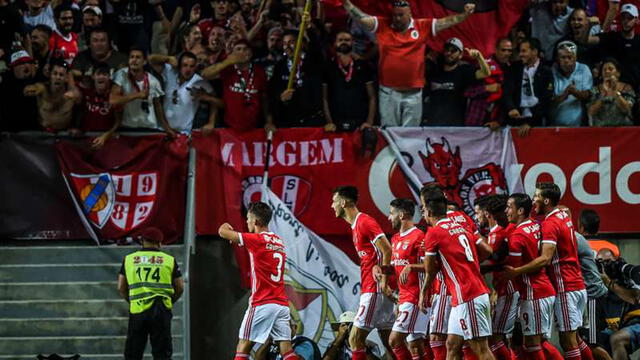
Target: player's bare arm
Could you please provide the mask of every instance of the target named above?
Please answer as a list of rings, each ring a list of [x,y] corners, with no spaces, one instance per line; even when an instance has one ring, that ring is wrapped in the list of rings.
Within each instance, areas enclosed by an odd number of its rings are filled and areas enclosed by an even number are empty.
[[[458,24],[464,21],[474,12],[475,8],[475,4],[471,3],[464,4],[464,12],[446,17],[434,20],[436,21],[435,27],[436,33],[449,28]]]
[[[376,18],[365,13],[361,10],[352,4],[349,0],[345,0],[343,5],[345,9],[349,14],[352,18],[362,25],[366,30],[371,32],[375,30],[376,22]]]
[[[386,236],[382,235],[374,242],[374,246],[379,250],[382,255],[382,265],[383,269],[389,269],[390,265],[391,255],[392,251],[390,243]],[[379,276],[380,286],[385,292],[387,289],[387,276],[386,271],[379,271]],[[374,276],[376,271],[374,266]]]
[[[118,285],[117,285],[120,296],[128,302],[129,302],[129,298],[128,291],[129,293],[128,284],[125,276],[119,273],[118,279]]]
[[[424,273],[425,272],[425,268],[423,263],[419,263],[421,264],[410,264],[404,267],[404,268],[400,275],[400,281],[402,284],[406,284],[408,277],[411,272],[420,272]]]
[[[218,232],[219,236],[231,242],[236,244],[240,242],[240,236],[238,232],[234,230],[232,226],[228,223],[223,223],[219,228]]]
[[[424,259],[423,265],[425,273],[425,280],[422,287],[420,291],[419,302],[419,306],[422,311],[424,311],[424,299],[427,293],[428,289],[430,289],[435,278],[437,273],[437,266],[435,256],[431,255],[427,255]]]
[[[486,242],[479,238],[477,242],[476,247],[478,254],[479,262],[481,262],[487,259],[493,254],[493,250],[491,246]]]
[[[512,279],[522,274],[531,273],[550,265],[553,256],[556,250],[556,245],[549,243],[543,243],[540,256],[535,259],[527,264],[517,268],[513,268],[509,266],[505,266],[503,278],[506,280]]]

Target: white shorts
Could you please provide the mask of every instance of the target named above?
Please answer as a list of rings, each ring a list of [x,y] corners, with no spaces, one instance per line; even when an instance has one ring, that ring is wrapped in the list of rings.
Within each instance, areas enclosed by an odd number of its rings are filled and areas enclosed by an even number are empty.
[[[452,307],[449,321],[448,332],[450,334],[461,336],[466,340],[476,339],[491,336],[491,311],[489,298],[489,294],[483,294],[465,303]]]
[[[239,331],[239,338],[261,344],[265,343],[270,335],[274,341],[291,340],[290,313],[289,307],[277,304],[265,304],[257,306],[251,306],[247,309]]]
[[[399,305],[398,310],[398,314],[392,328],[394,332],[414,334],[413,340],[407,340],[412,341],[420,338],[424,338],[426,334],[428,322],[428,315],[420,310],[418,306],[408,302],[406,302]]]
[[[426,308],[426,312],[421,314],[426,318],[426,319],[424,327],[424,332],[420,332],[410,333],[409,334],[406,339],[407,342],[412,342],[416,340],[423,339],[429,340],[428,339],[429,329],[429,323],[431,315],[431,308]],[[419,326],[421,327],[416,326],[417,330],[422,330],[422,325]]]
[[[575,331],[582,326],[583,312],[587,304],[587,295],[586,290],[578,290],[580,291],[575,291],[559,293],[556,296],[556,301],[554,307],[557,328],[559,332]]]
[[[530,336],[543,334],[547,336],[551,333],[552,315],[555,300],[555,296],[549,297],[532,300],[521,300],[519,308],[520,313],[519,317],[521,322],[522,332],[524,336]]]
[[[513,292],[515,293],[503,296],[498,298],[495,308],[493,309],[492,326],[493,334],[511,334],[513,331],[515,322],[518,316],[519,292]]]
[[[435,294],[433,297],[429,327],[430,329],[429,333],[434,334],[446,334],[448,330],[448,326],[451,309],[451,296],[447,295],[443,297],[443,296],[439,294]]]
[[[394,303],[382,293],[365,293],[360,296],[359,307],[354,320],[354,326],[358,328],[370,331],[374,328],[381,330],[390,330],[393,326],[395,320],[394,311]]]

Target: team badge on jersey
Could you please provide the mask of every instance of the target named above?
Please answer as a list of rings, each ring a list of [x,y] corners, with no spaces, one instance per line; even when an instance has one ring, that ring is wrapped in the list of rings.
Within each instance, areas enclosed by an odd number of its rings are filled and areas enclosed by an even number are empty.
[[[74,193],[78,200],[78,204],[89,221],[99,228],[102,228],[109,222],[121,230],[128,231],[135,229],[148,218],[154,207],[158,185],[158,172],[151,172],[139,173],[135,172],[124,174],[112,174],[108,173],[94,174],[81,174],[71,173],[71,185]]]
[[[297,176],[289,175],[281,175],[270,178],[270,188],[296,216],[300,216],[306,209],[310,200],[312,187],[310,182]],[[243,197],[243,203],[246,208],[251,202],[260,201],[261,197],[262,176],[251,176],[246,178],[242,181]]]
[[[414,40],[419,38],[419,32],[416,30],[411,31],[411,35],[410,33],[412,39],[414,39]]]

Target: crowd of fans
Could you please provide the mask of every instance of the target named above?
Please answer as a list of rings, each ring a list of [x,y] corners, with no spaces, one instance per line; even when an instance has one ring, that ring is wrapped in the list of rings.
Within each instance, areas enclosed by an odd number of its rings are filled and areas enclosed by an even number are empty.
[[[635,96],[640,86],[640,37],[634,35],[639,24],[637,7],[632,3],[612,1],[561,0],[533,1],[508,36],[497,41],[494,55],[467,48],[458,37],[446,40],[442,54],[426,47],[429,38],[474,16],[474,5],[466,4],[464,12],[439,19],[413,19],[408,1],[396,0],[388,18],[369,16],[346,0],[343,9],[315,0],[309,13],[303,10],[304,0],[73,0],[0,0],[0,130],[12,132],[30,130],[85,132],[100,132],[94,143],[100,147],[119,129],[165,130],[170,136],[200,128],[205,135],[220,126],[242,131],[265,128],[324,126],[327,131],[350,131],[378,124],[385,126],[487,126],[494,129],[507,125],[518,126],[522,136],[535,126],[630,126],[639,119]],[[305,23],[300,60],[294,64],[294,52],[300,24]],[[289,87],[290,72],[296,74]]]

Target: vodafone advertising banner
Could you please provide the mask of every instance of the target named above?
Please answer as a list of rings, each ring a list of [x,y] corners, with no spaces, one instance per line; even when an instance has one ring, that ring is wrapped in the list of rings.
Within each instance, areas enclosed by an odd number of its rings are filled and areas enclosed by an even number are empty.
[[[580,211],[585,208],[595,209],[599,214],[601,219],[600,231],[611,233],[640,233],[640,223],[638,219],[640,212],[640,146],[638,142],[640,138],[640,129],[633,127],[614,128],[555,128],[533,129],[528,137],[520,138],[515,131],[512,135],[520,168],[520,173],[525,190],[529,194],[533,194],[536,181],[552,181],[559,185],[563,194],[561,203],[570,207],[573,213],[573,219],[577,222]]]

